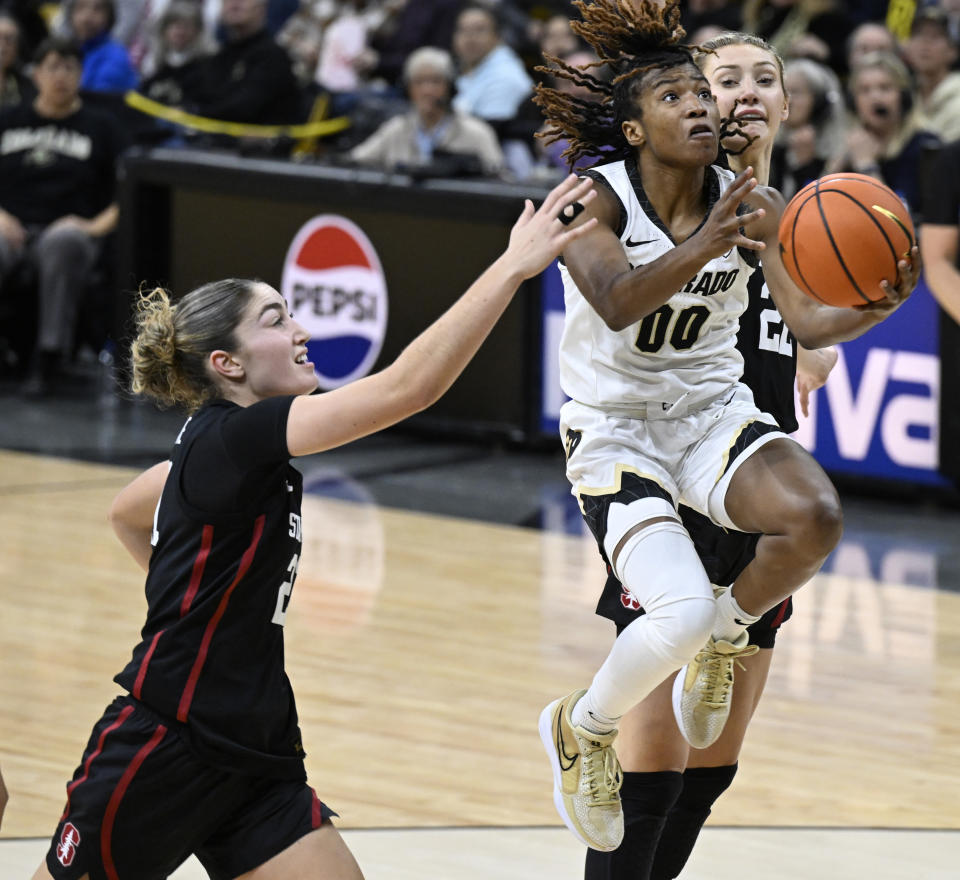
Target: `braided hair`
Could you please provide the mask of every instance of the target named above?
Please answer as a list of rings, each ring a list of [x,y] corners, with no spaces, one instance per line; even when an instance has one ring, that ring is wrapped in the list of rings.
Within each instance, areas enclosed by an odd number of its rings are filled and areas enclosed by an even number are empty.
[[[562,155],[571,166],[580,158],[592,156],[622,159],[632,155],[632,148],[622,133],[622,122],[639,115],[637,85],[648,71],[689,65],[696,68],[692,50],[680,43],[686,33],[680,25],[679,0],[668,0],[662,7],[652,0],[573,0],[583,19],[571,22],[571,28],[593,48],[598,60],[576,68],[552,55],[543,56],[550,65],[536,70],[568,81],[591,92],[593,98],[583,98],[540,84],[535,89],[534,101],[543,111],[547,125],[538,135],[548,143],[567,138],[569,143]]]
[[[571,167],[581,158],[602,156],[611,161],[628,158],[634,153],[622,130],[623,122],[640,116],[638,85],[647,72],[690,65],[698,69],[703,66],[704,57],[727,42],[714,41],[700,46],[682,45],[686,33],[680,25],[679,0],[668,0],[662,7],[653,0],[573,0],[584,20],[571,22],[571,28],[593,48],[598,60],[577,68],[552,55],[544,56],[550,67],[540,66],[537,70],[568,81],[593,93],[591,98],[578,97],[541,84],[536,86],[534,100],[544,112],[547,126],[536,134],[548,144],[563,139],[568,139],[568,145],[561,155]],[[756,138],[741,131],[741,122],[731,117],[721,120],[720,140],[737,133],[751,143]],[[760,45],[744,35],[737,35],[740,41]]]

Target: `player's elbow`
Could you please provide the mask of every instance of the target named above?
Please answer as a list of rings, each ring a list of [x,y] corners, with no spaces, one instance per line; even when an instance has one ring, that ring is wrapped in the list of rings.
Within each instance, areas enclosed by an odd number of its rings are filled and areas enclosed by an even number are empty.
[[[601,317],[604,321],[605,325],[613,332],[620,332],[630,325],[631,321],[621,315],[615,314],[606,315],[602,314]]]
[[[115,530],[118,523],[123,521],[124,506],[121,494],[114,498],[107,512],[107,521],[111,527]]]
[[[133,527],[133,512],[123,491],[115,497],[108,510],[107,515],[107,520],[114,533],[120,535],[124,530]]]
[[[428,370],[418,371],[406,368],[405,364],[396,362],[382,372],[382,377],[386,380],[382,400],[384,407],[396,415],[398,421],[427,409],[439,400],[448,386]]]
[[[610,330],[618,333],[642,317],[637,315],[637,297],[630,284],[630,271],[613,277],[588,278],[580,285],[580,289],[592,308]]]
[[[405,409],[412,415],[424,411],[439,401],[449,385],[428,381],[409,389],[405,395],[403,403]]]
[[[830,317],[831,313],[837,311],[808,301],[805,308],[800,310],[791,309],[786,322],[787,327],[799,346],[811,351],[827,347],[843,340],[837,339]]]
[[[831,333],[821,328],[813,327],[796,330],[791,329],[798,345],[811,351],[824,348],[834,344],[838,341]]]
[[[611,293],[597,298],[593,306],[604,323],[612,332],[619,332],[629,326],[637,320],[636,316],[632,314]]]

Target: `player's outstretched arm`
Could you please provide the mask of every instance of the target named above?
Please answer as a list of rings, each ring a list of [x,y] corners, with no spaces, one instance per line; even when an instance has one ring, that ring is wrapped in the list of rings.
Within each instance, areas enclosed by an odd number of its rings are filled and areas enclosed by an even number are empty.
[[[550,264],[568,244],[591,230],[595,222],[568,228],[558,217],[566,207],[576,202],[587,205],[595,196],[590,179],[579,181],[573,174],[551,191],[537,211],[529,200],[511,232],[507,249],[440,318],[419,335],[390,366],[375,374],[325,394],[299,397],[292,404],[287,423],[287,446],[292,456],[304,455],[332,448],[381,430],[433,404],[449,388],[475,354],[525,279],[535,276]]]
[[[766,207],[766,214],[747,228],[746,232],[763,240],[768,246],[760,254],[765,280],[780,314],[800,345],[809,349],[817,349],[856,338],[891,315],[907,298],[917,284],[922,268],[918,249],[914,247],[909,258],[898,262],[898,281],[893,287],[882,281],[879,292],[884,295],[875,303],[849,308],[839,308],[819,303],[803,292],[791,279],[781,259],[778,236],[780,219],[785,203],[780,193],[770,187],[758,187],[750,199],[751,204]]]
[[[152,554],[151,540],[154,516],[169,471],[170,461],[164,461],[153,466],[135,478],[115,497],[108,514],[109,522],[120,541],[137,563],[146,571]]]

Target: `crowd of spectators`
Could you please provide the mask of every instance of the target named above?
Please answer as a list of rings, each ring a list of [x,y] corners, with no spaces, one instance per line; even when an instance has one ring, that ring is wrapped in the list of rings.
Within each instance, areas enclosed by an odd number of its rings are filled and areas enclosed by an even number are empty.
[[[33,99],[30,58],[45,29],[78,42],[83,62],[81,93],[110,109],[131,89],[163,105],[221,121],[271,125],[300,123],[319,115],[348,117],[352,125],[342,135],[311,140],[315,161],[382,163],[385,168],[492,176],[517,181],[547,181],[563,172],[560,150],[536,139],[540,118],[531,100],[534,85],[551,79],[537,68],[545,54],[585,64],[591,53],[569,26],[578,13],[570,0],[63,0],[59,7],[30,0],[0,1],[0,105]],[[828,168],[881,168],[899,185],[899,159],[925,153],[931,135],[945,142],[960,137],[960,72],[956,71],[960,33],[960,0],[919,0],[911,32],[896,34],[886,27],[888,0],[691,0],[681,5],[689,42],[698,43],[726,29],[744,29],[767,38],[783,55],[794,103],[777,162],[778,181],[788,194]],[[148,145],[164,142],[201,147],[255,149],[255,140],[232,141],[149,119],[135,129],[134,138]],[[404,118],[408,149],[399,156],[371,149],[374,136],[395,130]],[[431,69],[412,82],[408,61],[422,47],[446,53],[451,63],[429,54]],[[273,155],[292,154],[296,145],[288,138],[263,139],[261,149]],[[918,185],[905,174],[903,196],[917,198]],[[490,147],[487,128],[474,124],[479,119],[495,132],[499,154]],[[896,92],[901,100],[885,103],[884,92]],[[450,129],[472,132],[450,141]],[[450,153],[468,157],[451,163]]]
[[[548,183],[565,173],[562,143],[546,144],[536,136],[543,123],[532,99],[535,83],[558,84],[538,67],[546,54],[580,66],[595,57],[569,26],[578,11],[568,0],[63,0],[59,7],[36,0],[0,0],[0,109],[4,133],[37,100],[37,48],[48,35],[74,41],[82,64],[77,102],[94,114],[121,115],[132,142],[263,153],[306,161],[370,165],[418,179],[429,176],[472,176],[526,183]],[[792,107],[774,160],[772,181],[787,197],[821,174],[848,169],[872,175],[893,187],[920,217],[923,172],[941,144],[960,138],[960,0],[918,0],[914,21],[895,34],[886,25],[888,0],[690,0],[681,6],[689,41],[696,44],[726,29],[748,30],[769,40],[784,57]],[[123,96],[132,89],[162,105],[223,122],[284,126],[333,116],[349,118],[350,126],[338,135],[298,142],[286,137],[240,139],[196,131],[145,115],[133,126]],[[7,179],[25,160],[10,160],[28,140],[10,135],[0,150],[0,211],[15,216]],[[12,257],[0,264],[0,319],[9,295]],[[55,147],[49,161],[65,174],[69,169]],[[0,369],[7,358],[0,329]],[[25,226],[25,242],[39,235]]]

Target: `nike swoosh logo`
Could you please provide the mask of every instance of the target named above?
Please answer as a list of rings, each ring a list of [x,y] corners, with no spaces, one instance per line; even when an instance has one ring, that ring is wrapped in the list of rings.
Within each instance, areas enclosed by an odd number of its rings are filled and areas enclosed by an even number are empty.
[[[658,239],[645,240],[639,241],[633,241],[628,238],[625,242],[626,247],[634,247],[652,243],[657,241]]]
[[[565,772],[573,767],[576,763],[578,755],[571,756],[566,753],[561,724],[561,718],[562,706],[558,708],[556,719],[556,743],[557,749],[560,759],[561,770]],[[564,761],[568,762],[565,765]]]
[[[751,625],[749,622],[743,621],[738,618],[735,617],[734,620],[736,624],[742,626],[746,626],[744,627]]]

